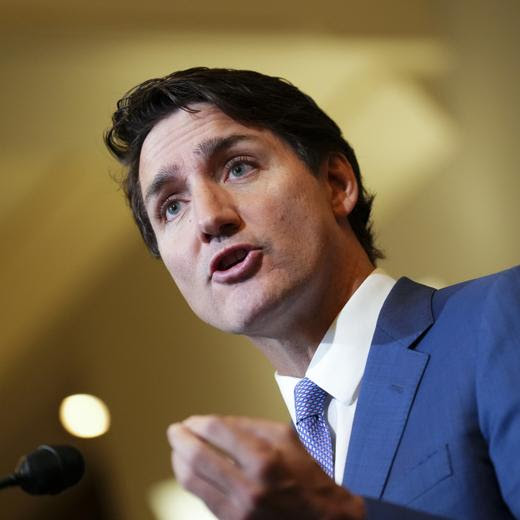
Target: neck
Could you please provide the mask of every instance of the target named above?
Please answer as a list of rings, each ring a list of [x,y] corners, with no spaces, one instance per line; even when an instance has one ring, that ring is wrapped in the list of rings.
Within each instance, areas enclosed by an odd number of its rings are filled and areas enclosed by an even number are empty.
[[[306,306],[294,312],[295,306],[289,302],[290,309],[281,309],[278,313],[282,318],[269,334],[264,336],[249,336],[250,340],[259,348],[268,359],[279,374],[297,377],[304,377],[307,368],[322,339],[333,322],[346,303],[374,268],[364,254],[351,268],[348,273],[343,273],[344,276],[333,283],[328,283],[325,291],[321,294],[314,295],[313,302],[319,302],[319,305]],[[315,312],[318,307],[320,312]]]

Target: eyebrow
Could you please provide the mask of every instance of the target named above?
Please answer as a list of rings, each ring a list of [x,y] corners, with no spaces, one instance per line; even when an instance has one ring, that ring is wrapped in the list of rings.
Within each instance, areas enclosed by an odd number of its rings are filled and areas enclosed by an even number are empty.
[[[238,134],[233,134],[226,137],[217,137],[208,139],[201,142],[194,149],[194,154],[200,156],[204,161],[208,161],[212,157],[230,148],[237,143],[244,141],[254,141],[255,137],[250,135]],[[179,176],[180,168],[177,164],[173,163],[160,169],[147,189],[144,199],[145,205],[153,197],[159,193],[165,185],[173,181]]]
[[[158,194],[166,184],[170,183],[178,177],[179,167],[175,164],[171,164],[165,168],[160,170],[159,171],[147,189],[144,199],[145,204],[147,204],[149,200]]]

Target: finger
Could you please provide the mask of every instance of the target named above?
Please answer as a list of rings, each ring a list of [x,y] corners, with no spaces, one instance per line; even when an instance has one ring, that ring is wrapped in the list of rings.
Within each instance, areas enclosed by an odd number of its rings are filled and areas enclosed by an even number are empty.
[[[226,425],[234,430],[250,434],[254,436],[265,437],[265,434],[276,435],[286,428],[286,424],[266,419],[241,416],[196,415],[186,419],[183,423],[187,426],[200,434],[200,430],[205,428],[215,420],[222,425]]]
[[[278,446],[296,438],[296,436],[290,427],[286,424],[268,420],[244,417],[208,415],[210,416],[191,416],[182,423],[200,437],[211,443],[224,452],[228,453],[240,463],[248,460],[252,452],[264,452],[274,446]]]
[[[293,428],[287,423],[260,418],[256,418],[240,416],[224,416],[222,419],[232,425],[236,429],[255,437],[273,443],[283,442],[289,438],[297,438],[296,434]]]
[[[306,452],[294,434],[288,426],[270,421],[250,419],[238,417],[195,416],[188,419],[182,423],[193,429],[199,435],[222,450],[230,454],[243,472],[249,487],[244,489],[244,498],[248,502],[251,492],[255,494],[260,486],[277,481],[286,480],[289,474],[294,478],[292,471],[286,471],[303,457],[315,464],[313,460]]]
[[[168,431],[168,436],[174,452],[174,457],[182,460],[185,465],[192,469],[193,473],[206,480],[223,493],[229,494],[233,490],[243,489],[247,487],[247,483],[244,475],[230,457],[220,451],[204,440],[200,438],[190,430],[181,424],[177,424],[170,427]]]
[[[177,481],[188,491],[199,497],[216,516],[221,519],[229,519],[238,517],[238,511],[232,500],[223,492],[201,476],[181,458],[177,456],[172,452],[172,465]]]

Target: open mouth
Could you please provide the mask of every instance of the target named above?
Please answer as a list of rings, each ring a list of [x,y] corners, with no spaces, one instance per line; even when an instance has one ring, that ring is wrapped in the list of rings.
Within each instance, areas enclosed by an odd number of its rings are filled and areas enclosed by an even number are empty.
[[[247,255],[249,251],[245,249],[235,250],[230,252],[222,257],[216,266],[216,271],[225,271],[236,265],[244,260]]]
[[[228,284],[240,282],[246,280],[255,274],[261,266],[263,254],[261,249],[248,244],[239,244],[229,247],[223,250],[214,257],[210,265],[210,277],[213,282]]]

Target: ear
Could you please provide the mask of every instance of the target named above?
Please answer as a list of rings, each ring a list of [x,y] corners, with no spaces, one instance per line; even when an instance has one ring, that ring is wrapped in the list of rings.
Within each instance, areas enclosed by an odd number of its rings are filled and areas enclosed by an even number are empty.
[[[337,219],[345,218],[350,214],[358,200],[358,184],[356,180],[354,172],[349,162],[343,154],[335,152],[330,154],[323,164],[325,179],[329,187],[331,208]]]

